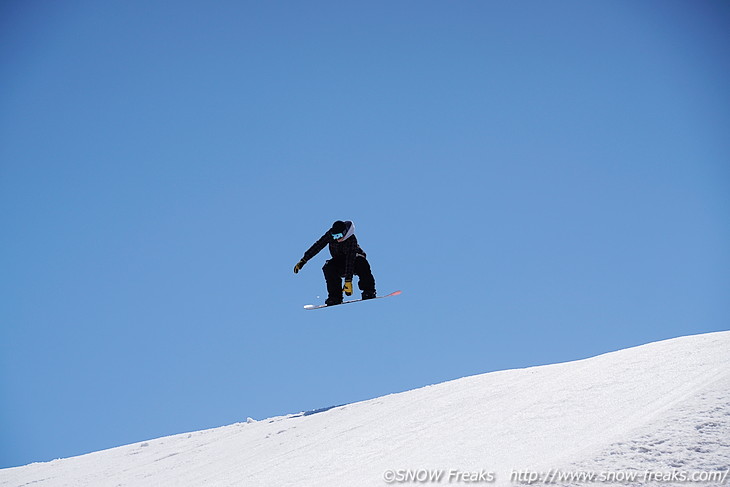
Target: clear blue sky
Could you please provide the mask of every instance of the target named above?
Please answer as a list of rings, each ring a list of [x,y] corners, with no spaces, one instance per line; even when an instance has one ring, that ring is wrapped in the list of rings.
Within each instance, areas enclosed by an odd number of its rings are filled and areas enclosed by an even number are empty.
[[[572,360],[668,337],[728,329],[730,280],[730,8],[725,1],[246,1],[69,1],[7,0],[0,9],[0,468],[69,456],[166,435],[351,402],[482,372]],[[403,289],[399,298],[312,312],[301,307],[324,300],[323,252],[295,276],[291,268],[335,219],[355,220],[359,242],[368,254],[380,293]]]

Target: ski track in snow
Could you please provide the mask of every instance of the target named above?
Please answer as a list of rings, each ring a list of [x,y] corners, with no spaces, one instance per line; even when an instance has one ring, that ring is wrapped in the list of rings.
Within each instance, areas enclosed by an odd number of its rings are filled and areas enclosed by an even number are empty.
[[[517,471],[547,472],[554,468],[567,471],[665,471],[673,469],[719,471],[730,468],[730,332],[720,332],[662,341],[574,362],[489,373],[355,403],[257,421],[250,420],[229,426],[156,439],[72,458],[0,470],[0,487],[120,486],[385,486],[385,471],[493,471],[497,479],[487,485],[522,485],[511,476]],[[551,485],[587,485],[567,482]],[[456,482],[450,485],[484,485]],[[447,477],[436,484],[449,484]],[[590,485],[615,485],[595,482]]]
[[[637,471],[670,472],[675,469],[683,471],[705,471],[709,472],[726,471],[730,466],[730,375],[724,375],[716,383],[686,399],[663,416],[636,430],[624,440],[612,444],[596,454],[592,459],[572,464],[564,469],[572,471],[615,472],[628,469]],[[622,483],[616,485],[668,485],[667,481],[644,483]]]

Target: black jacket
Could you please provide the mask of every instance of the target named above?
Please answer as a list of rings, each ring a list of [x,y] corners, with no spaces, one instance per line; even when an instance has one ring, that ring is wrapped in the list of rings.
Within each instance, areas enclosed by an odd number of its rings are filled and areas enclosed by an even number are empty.
[[[359,246],[356,238],[354,234],[354,224],[350,221],[345,222],[347,230],[343,238],[338,240],[334,240],[329,230],[312,245],[304,254],[303,261],[308,261],[317,255],[323,248],[329,244],[329,250],[333,259],[344,259],[345,263],[345,281],[352,281],[354,270],[354,261],[357,256],[367,257],[365,253]]]

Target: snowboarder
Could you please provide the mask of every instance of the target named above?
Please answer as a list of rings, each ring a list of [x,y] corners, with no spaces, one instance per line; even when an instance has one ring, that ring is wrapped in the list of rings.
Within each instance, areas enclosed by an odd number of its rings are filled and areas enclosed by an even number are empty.
[[[365,253],[359,246],[354,233],[354,224],[350,221],[342,221],[338,220],[333,223],[332,227],[305,252],[303,258],[294,266],[294,274],[298,273],[306,263],[319,253],[325,246],[329,245],[329,250],[332,258],[326,261],[323,268],[328,293],[328,297],[324,303],[328,306],[341,304],[343,300],[342,291],[348,296],[353,295],[353,287],[352,283],[353,275],[358,275],[358,286],[362,293],[362,300],[376,298],[375,281]],[[344,276],[345,282],[343,287],[341,282]]]

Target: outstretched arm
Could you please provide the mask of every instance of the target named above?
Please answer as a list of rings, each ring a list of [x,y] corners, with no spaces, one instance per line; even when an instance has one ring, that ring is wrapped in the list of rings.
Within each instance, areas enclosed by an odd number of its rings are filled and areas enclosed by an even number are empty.
[[[332,238],[328,232],[321,237],[305,252],[302,260],[306,262],[310,260],[317,255],[320,251],[326,247]]]
[[[294,273],[297,274],[302,268],[306,263],[309,260],[318,254],[323,248],[327,246],[331,237],[329,234],[325,234],[316,241],[305,253],[302,259],[295,265],[294,269]]]

